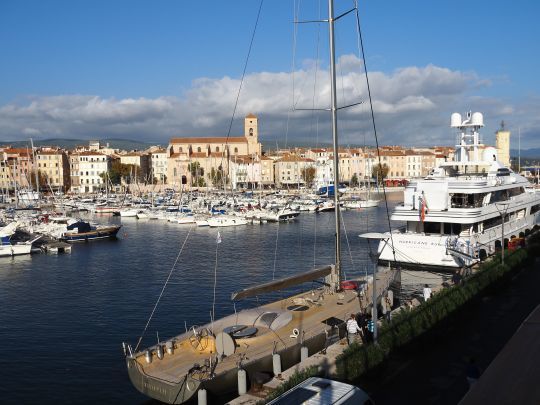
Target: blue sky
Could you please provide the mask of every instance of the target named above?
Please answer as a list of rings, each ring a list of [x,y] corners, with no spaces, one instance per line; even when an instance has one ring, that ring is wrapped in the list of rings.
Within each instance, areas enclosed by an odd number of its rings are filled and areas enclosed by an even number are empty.
[[[222,135],[226,132],[259,3],[251,0],[193,2],[183,1],[43,1],[3,0],[0,4],[0,140],[55,137],[78,138],[122,137],[158,142],[179,135]],[[540,3],[533,1],[380,1],[359,2],[368,67],[373,76],[372,91],[384,143],[426,144],[426,138],[433,138],[433,143],[453,144],[453,134],[446,128],[451,111],[482,110],[486,118],[486,143],[503,118],[515,133],[520,126],[523,147],[540,147],[539,25]],[[327,16],[326,1],[305,1],[266,0],[263,6],[238,115],[253,112],[261,117],[261,137],[290,143],[320,140],[312,133],[313,114],[297,114],[286,131],[291,96],[294,9],[301,20]],[[316,69],[319,73],[326,71],[327,28],[315,24],[298,26],[294,68],[295,85],[301,103],[325,105],[324,88],[310,94]],[[360,83],[361,61],[340,67],[343,100],[366,99]],[[337,31],[339,55],[358,55],[352,15],[339,24]],[[346,141],[359,144],[370,127],[346,112],[343,130]],[[353,2],[336,0],[336,12],[346,10]],[[326,138],[326,117],[321,117],[321,130]],[[317,46],[321,63],[316,66]],[[365,120],[365,110],[358,115]]]

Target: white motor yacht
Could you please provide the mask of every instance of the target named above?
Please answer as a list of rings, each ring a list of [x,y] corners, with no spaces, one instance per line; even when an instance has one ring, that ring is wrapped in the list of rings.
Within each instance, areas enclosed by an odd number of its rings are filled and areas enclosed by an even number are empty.
[[[452,114],[450,126],[459,130],[454,160],[445,162],[431,171],[427,177],[410,183],[404,191],[404,202],[394,210],[391,220],[406,224],[403,228],[392,232],[379,246],[380,260],[384,262],[394,261],[413,266],[433,266],[447,268],[456,268],[470,265],[492,254],[502,245],[501,238],[506,245],[507,240],[526,235],[540,223],[540,194],[531,188],[527,179],[508,168],[497,160],[497,151],[494,147],[480,148],[478,131],[484,125],[482,113],[468,113],[464,121],[459,113]]]

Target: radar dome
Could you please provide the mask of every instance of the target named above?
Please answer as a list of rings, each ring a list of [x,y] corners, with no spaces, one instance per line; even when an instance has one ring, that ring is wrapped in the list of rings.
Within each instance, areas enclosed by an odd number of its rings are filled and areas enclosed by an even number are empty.
[[[492,147],[488,147],[484,149],[483,154],[483,160],[487,162],[491,162],[496,161],[498,160],[498,156],[496,148]]]
[[[462,124],[462,119],[461,114],[457,113],[453,113],[451,116],[451,122],[450,126],[453,128],[456,127],[460,127]]]
[[[483,119],[483,114],[479,112],[476,112],[472,114],[471,123],[472,125],[477,126],[484,126]]]

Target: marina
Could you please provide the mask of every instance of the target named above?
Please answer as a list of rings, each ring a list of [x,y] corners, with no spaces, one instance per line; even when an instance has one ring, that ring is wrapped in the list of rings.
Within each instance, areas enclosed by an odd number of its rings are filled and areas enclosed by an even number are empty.
[[[519,30],[485,27],[484,34],[445,29],[446,6],[399,9],[355,1],[292,2],[293,16],[280,3],[254,4],[145,4],[127,8],[112,3],[107,11],[78,4],[29,11],[13,3],[7,14],[8,48],[4,74],[12,79],[0,107],[0,334],[2,353],[0,396],[2,403],[192,404],[335,403],[411,402],[444,404],[493,396],[492,385],[505,379],[504,366],[520,370],[511,352],[524,359],[535,349],[534,333],[540,311],[534,289],[539,259],[540,235],[540,171],[533,160],[521,161],[522,141],[534,147],[538,142],[537,98],[528,65],[518,72],[490,56],[489,38],[500,46]],[[538,397],[532,373],[516,371],[524,403]],[[509,343],[484,375],[471,354],[481,354],[484,367],[507,339]],[[501,15],[487,7],[467,6],[468,14],[499,19]],[[491,342],[485,330],[475,331],[475,316],[481,329],[504,323]],[[510,92],[507,84],[531,91],[527,97]],[[35,56],[55,55],[48,67]],[[281,56],[292,40],[291,62]],[[503,386],[499,397],[516,396]],[[520,33],[523,47],[533,35]],[[10,22],[28,20],[24,30]],[[452,368],[442,381],[435,373]],[[37,82],[26,71],[35,65]],[[518,146],[511,144],[511,133],[517,134]],[[457,38],[471,46],[455,47]],[[511,341],[512,327],[521,326]],[[398,392],[410,384],[407,396]]]
[[[0,302],[9,303],[1,315],[1,341],[9,348],[21,347],[29,350],[7,350],[0,376],[4,382],[0,388],[2,396],[7,403],[24,402],[38,402],[45,397],[52,402],[81,402],[81,387],[85,387],[85,401],[105,403],[143,403],[147,398],[134,390],[125,371],[121,342],[139,336],[190,226],[162,221],[147,221],[113,216],[99,217],[89,214],[82,214],[86,220],[98,220],[104,224],[123,225],[117,240],[76,244],[69,255],[34,254],[0,259],[1,271]],[[333,213],[303,215],[293,222],[222,228],[220,249],[227,253],[220,256],[218,274],[216,317],[222,317],[235,312],[230,297],[233,292],[271,279],[273,273],[279,278],[295,274],[298,270],[298,262],[305,263],[305,270],[324,264],[333,257]],[[206,324],[210,317],[217,230],[206,227],[194,227],[177,272],[171,281],[145,341],[154,345],[157,332],[162,341],[172,337],[187,326]],[[344,210],[343,217],[351,250],[344,249],[343,268],[347,278],[361,277],[372,266],[357,235],[366,231],[366,221],[370,222],[370,229],[385,230],[385,213],[382,207],[363,211]],[[423,280],[412,274],[409,287],[417,292]],[[237,310],[254,305],[252,300],[236,304]],[[281,294],[277,292],[265,297],[268,301],[279,299]],[[440,276],[432,285],[442,282],[445,276]],[[28,392],[28,384],[32,384],[37,388]],[[148,245],[148,237],[152,237],[152,249]],[[279,230],[277,249],[276,255],[276,234]],[[292,293],[304,291],[293,288]]]

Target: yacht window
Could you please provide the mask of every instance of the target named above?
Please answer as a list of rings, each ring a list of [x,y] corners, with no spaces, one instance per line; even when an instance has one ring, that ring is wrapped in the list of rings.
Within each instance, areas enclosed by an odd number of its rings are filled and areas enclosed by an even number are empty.
[[[525,191],[523,187],[515,187],[517,188],[513,188],[509,190],[508,190],[510,198],[524,193]]]
[[[504,190],[498,190],[492,193],[492,197],[491,198],[490,203],[494,203],[503,201],[507,201],[509,197],[508,196],[508,190],[506,189]]]
[[[477,208],[482,207],[484,198],[486,193],[467,194],[460,193],[451,194],[451,208]]]
[[[427,233],[432,233],[439,234],[441,229],[441,224],[438,222],[424,222],[424,232]]]
[[[444,234],[447,235],[458,235],[461,231],[461,224],[455,223],[444,223]]]

